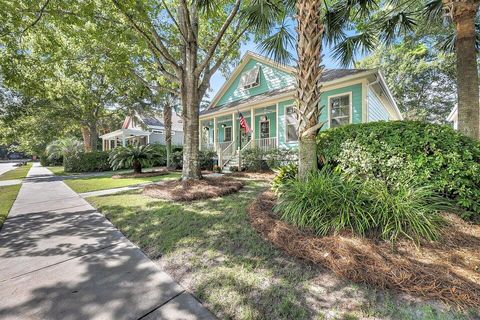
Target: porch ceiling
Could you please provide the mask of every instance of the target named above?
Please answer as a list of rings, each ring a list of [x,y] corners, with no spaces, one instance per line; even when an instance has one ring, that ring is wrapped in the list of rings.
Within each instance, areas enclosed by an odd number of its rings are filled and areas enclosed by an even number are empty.
[[[150,132],[141,130],[133,129],[121,129],[114,131],[100,136],[100,138],[105,139],[103,140],[118,138],[118,137],[122,138],[122,137],[126,139],[133,136],[133,137],[142,136],[148,136],[152,133]]]

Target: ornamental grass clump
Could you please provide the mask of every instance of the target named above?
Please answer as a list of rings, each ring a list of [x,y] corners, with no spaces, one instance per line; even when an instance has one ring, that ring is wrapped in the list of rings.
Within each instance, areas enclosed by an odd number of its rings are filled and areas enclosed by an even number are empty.
[[[364,180],[353,177],[348,178],[326,166],[318,172],[312,174],[304,181],[291,179],[278,188],[278,198],[274,210],[284,220],[301,228],[309,229],[321,236],[344,230],[349,230],[358,235],[378,237],[393,242],[400,237],[405,237],[417,242],[421,239],[433,240],[437,238],[442,222],[439,212],[450,208],[449,203],[437,195],[432,188],[425,186],[417,187],[404,184],[395,189],[390,189],[382,180]]]

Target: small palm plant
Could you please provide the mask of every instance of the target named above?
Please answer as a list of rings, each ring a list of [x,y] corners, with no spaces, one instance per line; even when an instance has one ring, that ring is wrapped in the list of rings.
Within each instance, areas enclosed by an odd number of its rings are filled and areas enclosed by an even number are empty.
[[[71,157],[83,152],[84,146],[82,142],[74,138],[62,138],[54,141],[47,145],[45,152],[48,160],[52,161],[56,159],[65,158]]]
[[[152,163],[153,159],[156,155],[156,152],[152,145],[132,145],[124,147],[118,147],[112,150],[109,157],[109,161],[112,168],[116,170],[127,167],[133,168],[134,173],[141,173],[143,167],[150,166]]]

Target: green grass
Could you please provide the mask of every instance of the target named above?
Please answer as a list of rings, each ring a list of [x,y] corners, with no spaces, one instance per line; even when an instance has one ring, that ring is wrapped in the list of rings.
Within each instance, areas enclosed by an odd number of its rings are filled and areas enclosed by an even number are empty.
[[[379,292],[339,280],[330,273],[319,267],[290,257],[263,240],[249,224],[246,209],[251,202],[266,186],[264,182],[250,181],[241,192],[226,197],[188,203],[178,203],[150,198],[136,191],[87,199],[129,238],[153,259],[157,259],[163,268],[185,287],[189,288],[211,310],[221,319],[325,319],[328,313],[328,319],[352,319],[373,315],[379,319],[423,319],[425,304],[419,305],[395,298],[386,299],[383,291]],[[438,311],[446,319],[466,319],[462,315]]]
[[[114,179],[109,176],[94,176],[82,178],[75,178],[63,180],[67,185],[75,191],[80,193],[94,191],[116,188],[135,185],[140,184],[152,182],[157,182],[162,180],[171,179],[175,179],[180,177],[180,173],[170,173],[167,175],[153,177],[135,178],[128,178]]]
[[[32,162],[28,163],[27,164],[27,165],[15,168],[15,169],[8,171],[1,175],[0,176],[0,181],[6,180],[23,179],[27,176],[28,172],[32,166]]]
[[[0,229],[7,217],[10,210],[16,198],[21,186],[19,183],[18,185],[4,186],[0,186]]]
[[[53,173],[58,176],[64,176],[73,175],[70,173],[68,173],[64,171],[64,167],[62,166],[48,166],[47,168]]]

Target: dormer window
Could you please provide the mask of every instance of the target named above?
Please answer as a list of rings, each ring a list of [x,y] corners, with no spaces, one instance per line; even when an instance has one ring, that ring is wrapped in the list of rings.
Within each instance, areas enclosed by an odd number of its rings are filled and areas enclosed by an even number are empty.
[[[240,80],[239,87],[242,89],[249,89],[258,86],[260,82],[260,69],[258,66],[242,73]]]

